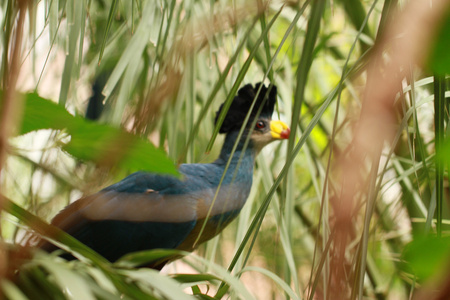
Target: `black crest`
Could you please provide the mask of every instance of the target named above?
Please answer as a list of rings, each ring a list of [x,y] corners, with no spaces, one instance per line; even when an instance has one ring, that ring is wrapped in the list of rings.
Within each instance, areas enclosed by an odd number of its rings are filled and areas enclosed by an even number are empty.
[[[263,83],[257,83],[254,87],[250,84],[248,84],[239,89],[238,93],[233,100],[224,120],[219,131],[221,133],[227,133],[231,131],[240,129],[261,85],[261,90],[256,100],[256,102],[251,112],[250,118],[247,124],[251,124],[258,112],[261,106],[263,106],[261,110],[260,116],[268,118],[271,118],[273,113],[277,95],[277,88],[273,85],[268,88]],[[223,108],[224,104],[222,104],[216,114],[215,123],[217,123],[218,118]]]

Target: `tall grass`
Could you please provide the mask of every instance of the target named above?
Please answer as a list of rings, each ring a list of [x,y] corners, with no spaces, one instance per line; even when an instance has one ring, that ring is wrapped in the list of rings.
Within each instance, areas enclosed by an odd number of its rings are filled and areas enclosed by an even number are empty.
[[[1,289],[7,299],[190,299],[194,298],[271,299],[407,299],[411,296],[421,297],[419,287],[440,285],[436,278],[447,259],[449,212],[447,201],[449,66],[445,30],[449,28],[444,1],[433,1],[433,8],[443,6],[437,13],[426,5],[415,11],[412,4],[394,1],[195,1],[51,1],[6,1],[1,4],[1,71],[0,188],[3,210],[1,224],[3,253],[22,253],[26,258],[0,256],[3,275]],[[278,86],[279,97],[275,114],[292,126],[289,142],[270,145],[258,156],[251,195],[239,217],[223,233],[188,256],[167,266],[162,273],[136,268],[142,261],[173,253],[158,251],[129,255],[113,265],[70,237],[45,225],[66,204],[115,182],[139,167],[163,173],[173,172],[173,164],[213,161],[222,141],[212,121],[220,104],[233,98],[240,85],[261,81]],[[17,248],[29,230],[48,235],[63,247],[81,260],[68,263],[54,254],[27,252]],[[102,114],[94,123],[83,121],[90,96],[101,94]],[[31,109],[45,98],[54,101],[76,118],[52,106]],[[411,25],[424,19],[431,10],[436,22],[423,23],[422,31]],[[21,272],[10,274],[19,265]]]

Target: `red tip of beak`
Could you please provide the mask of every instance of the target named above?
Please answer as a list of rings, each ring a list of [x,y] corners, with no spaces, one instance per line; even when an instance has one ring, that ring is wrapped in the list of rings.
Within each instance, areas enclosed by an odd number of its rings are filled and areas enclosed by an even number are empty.
[[[284,139],[288,139],[290,135],[290,128],[286,128],[288,129],[283,130],[280,135],[281,138]]]

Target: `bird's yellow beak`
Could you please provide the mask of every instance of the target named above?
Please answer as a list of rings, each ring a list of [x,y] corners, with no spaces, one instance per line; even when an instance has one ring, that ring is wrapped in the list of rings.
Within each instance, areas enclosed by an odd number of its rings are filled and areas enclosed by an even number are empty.
[[[270,122],[270,130],[271,136],[275,139],[288,139],[290,134],[290,129],[287,124],[281,121],[277,120],[273,120],[271,121]]]

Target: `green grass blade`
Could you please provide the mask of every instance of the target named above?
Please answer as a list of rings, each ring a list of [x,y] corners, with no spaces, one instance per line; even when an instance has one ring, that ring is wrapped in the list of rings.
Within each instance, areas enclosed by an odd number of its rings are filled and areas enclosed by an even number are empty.
[[[445,79],[441,76],[436,75],[434,78],[434,90],[435,126],[435,138],[436,160],[435,164],[436,174],[436,188],[436,201],[437,205],[436,210],[436,217],[437,221],[436,228],[439,238],[442,234],[443,203],[444,169],[444,162],[439,160],[439,158],[443,157],[441,153],[444,140],[444,136],[445,130],[444,126],[445,106],[445,91],[446,87],[445,83]]]
[[[103,40],[101,45],[99,57],[98,62],[99,66],[100,65],[103,55],[107,41],[108,36],[111,26],[112,23],[115,16],[119,0],[113,0],[111,4],[111,5],[108,18],[107,17],[107,22],[104,34]]]
[[[85,19],[85,15],[83,9],[84,5],[83,4],[84,1],[77,1],[73,2],[70,2],[65,5],[69,5],[68,13],[71,18],[69,21],[69,34],[67,38],[68,40],[68,53],[65,60],[61,83],[59,98],[59,105],[65,106],[67,99],[72,79],[73,73],[73,67],[75,63],[77,50],[76,46],[81,34],[81,29],[82,19]],[[77,58],[81,61],[81,56]],[[71,7],[72,4],[75,7]]]
[[[296,131],[300,118],[301,108],[305,95],[305,89],[309,72],[313,59],[314,48],[317,40],[320,27],[320,24],[325,7],[326,1],[324,0],[316,0],[311,5],[311,14],[309,19],[301,57],[297,69],[297,78],[294,99],[294,104],[292,112],[291,133],[289,140],[289,151],[293,149],[296,136]]]
[[[280,14],[281,10],[276,13],[260,36],[251,50],[244,64],[241,68],[235,81],[224,104],[224,106],[219,116],[218,116],[215,129],[206,150],[208,152],[211,150],[220,128],[224,120],[232,101],[238,90],[246,74],[249,69],[251,63],[261,43],[263,42],[264,38],[268,33],[270,29]]]

